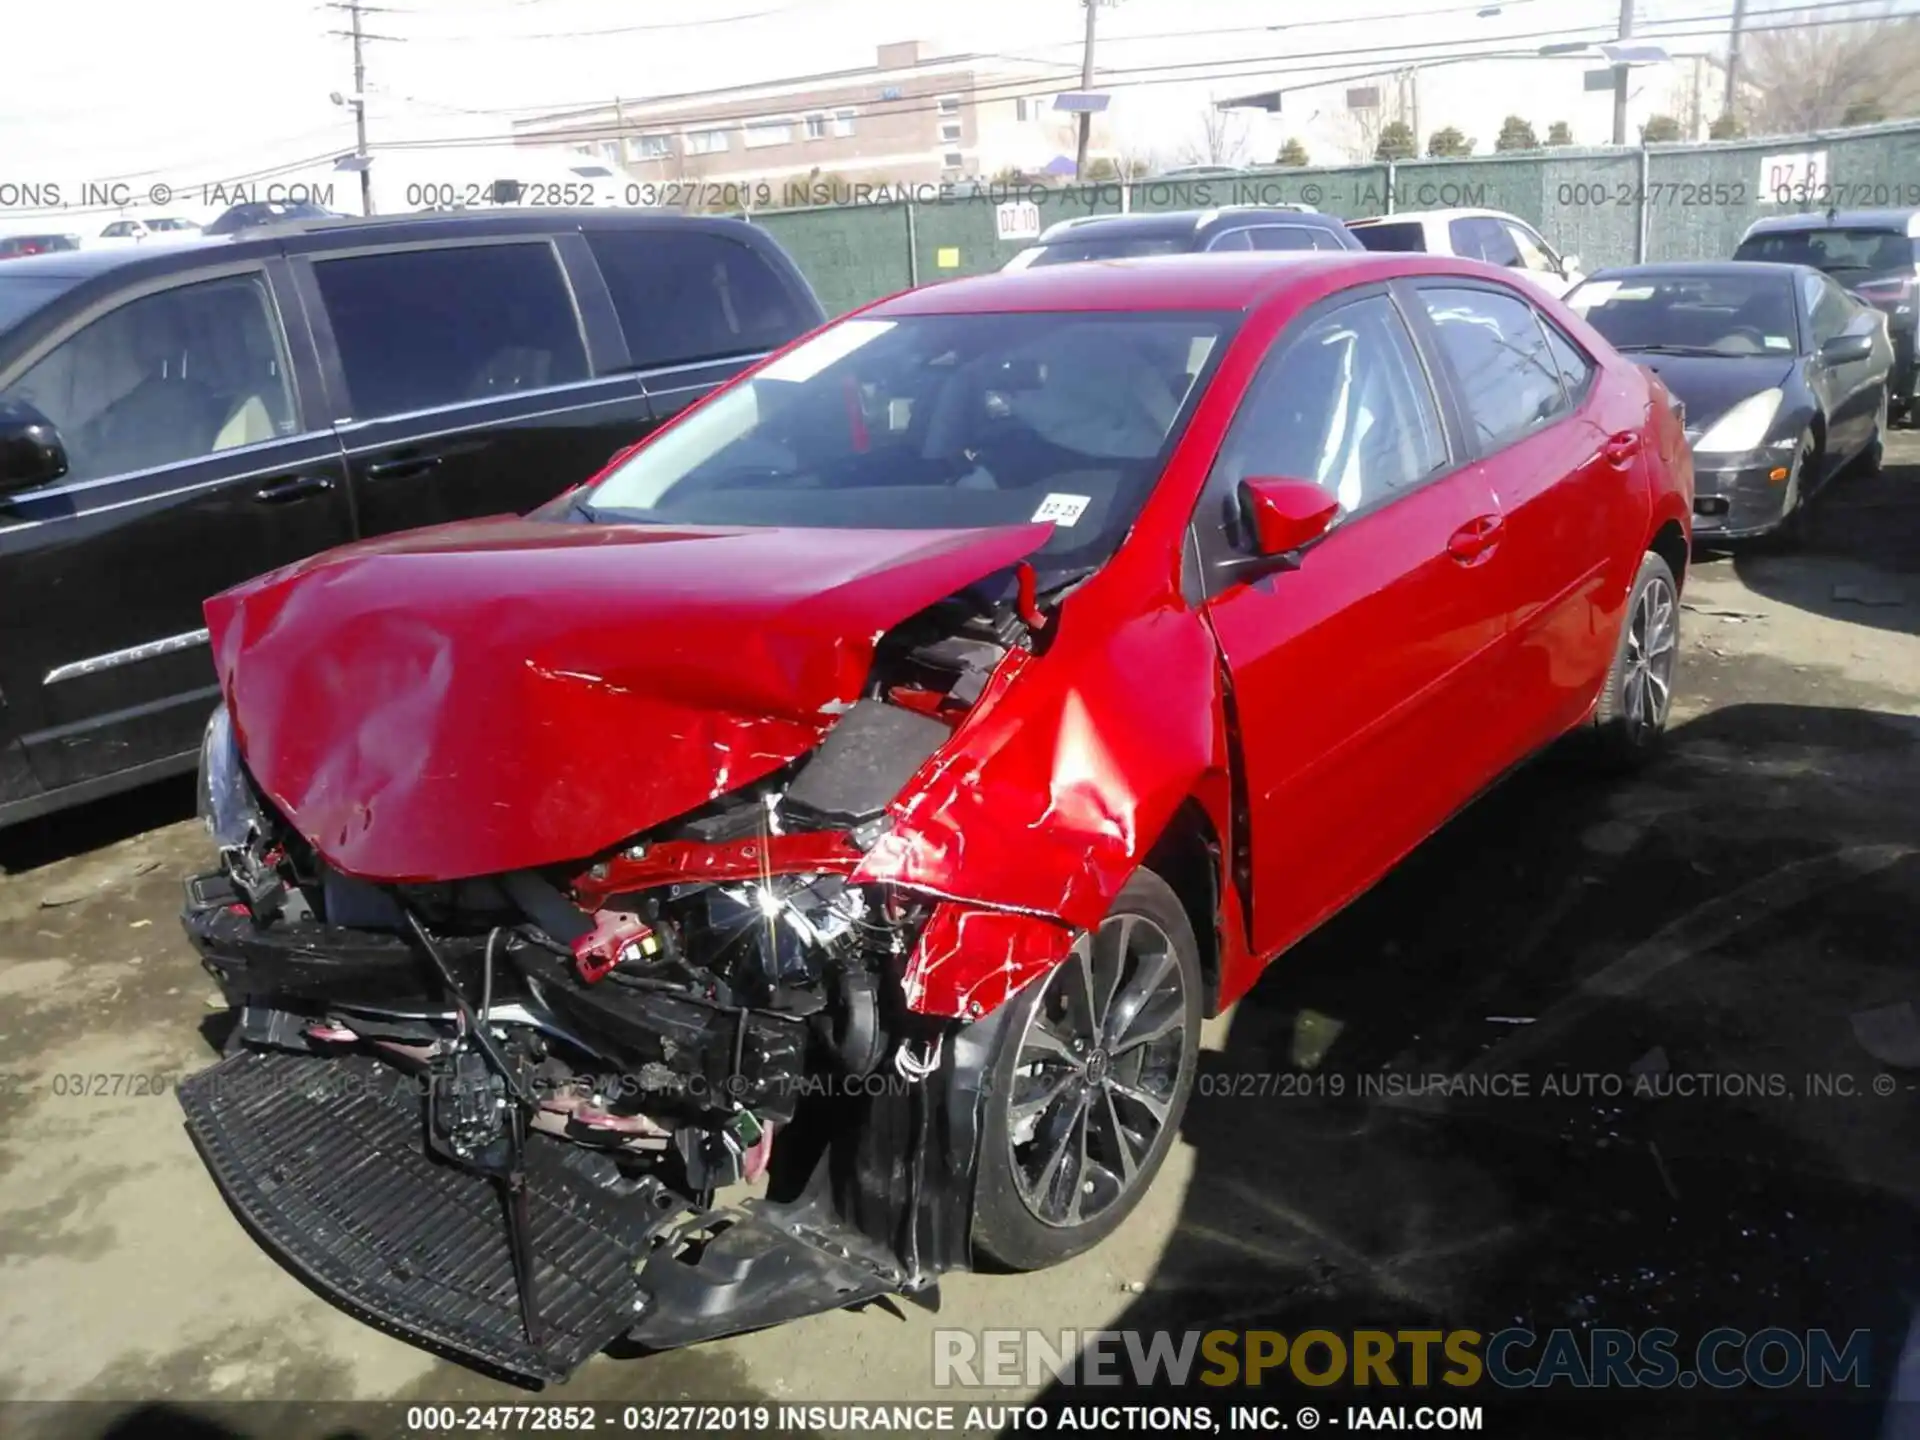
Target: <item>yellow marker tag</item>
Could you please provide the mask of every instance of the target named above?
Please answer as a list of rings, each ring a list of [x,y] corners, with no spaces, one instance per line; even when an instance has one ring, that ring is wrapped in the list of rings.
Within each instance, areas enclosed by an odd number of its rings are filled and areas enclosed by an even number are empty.
[[[937,250],[936,263],[939,268],[957,268],[960,263],[960,252],[958,247],[941,247]]]

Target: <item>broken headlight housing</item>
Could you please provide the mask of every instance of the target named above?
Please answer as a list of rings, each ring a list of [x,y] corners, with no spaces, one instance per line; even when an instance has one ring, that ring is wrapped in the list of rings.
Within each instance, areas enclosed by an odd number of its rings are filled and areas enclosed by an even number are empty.
[[[198,775],[198,814],[217,845],[225,852],[246,847],[255,835],[265,831],[265,823],[241,758],[228,709],[224,703],[217,708],[208,722],[201,748]]]

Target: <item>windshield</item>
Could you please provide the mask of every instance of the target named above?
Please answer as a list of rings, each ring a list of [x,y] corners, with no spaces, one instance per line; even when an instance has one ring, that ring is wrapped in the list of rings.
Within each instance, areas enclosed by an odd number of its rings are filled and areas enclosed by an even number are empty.
[[[1425,250],[1423,226],[1417,222],[1354,226],[1350,231],[1368,251],[1418,253]]]
[[[1856,273],[1881,273],[1912,270],[1920,256],[1920,245],[1902,233],[1878,229],[1834,227],[1804,230],[1769,232],[1749,237],[1738,246],[1734,257],[1739,260],[1807,264],[1831,274]]]
[[[1055,522],[1040,561],[1054,571],[1101,564],[1117,546],[1152,487],[1233,321],[1223,315],[1022,313],[848,319],[811,339],[705,404],[610,472],[576,508],[592,520],[667,524],[925,529]]]
[[[1772,273],[1741,273],[1731,270],[1712,274],[1652,275],[1590,280],[1572,290],[1564,301],[1618,349],[1625,351],[1648,348],[1727,355],[1792,354],[1799,350],[1796,310],[1790,277]]]
[[[42,276],[7,276],[0,272],[0,332],[4,332],[75,284],[76,280],[70,277]]]
[[[1155,236],[1143,235],[1092,236],[1076,237],[1070,236],[1034,249],[1026,265],[1041,266],[1073,262],[1130,258],[1186,252],[1191,249],[1192,235]]]

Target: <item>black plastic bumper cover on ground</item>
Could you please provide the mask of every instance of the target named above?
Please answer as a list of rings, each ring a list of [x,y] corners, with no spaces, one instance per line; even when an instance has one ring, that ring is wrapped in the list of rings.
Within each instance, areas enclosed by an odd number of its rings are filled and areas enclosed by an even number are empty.
[[[570,1172],[567,1147],[535,1138],[528,1151],[532,1226],[544,1344],[531,1344],[522,1325],[500,1189],[494,1182],[431,1157],[423,1141],[421,1095],[415,1079],[368,1057],[318,1057],[244,1050],[182,1083],[178,1092],[189,1130],[225,1197],[273,1253],[343,1306],[384,1330],[535,1381],[558,1381],[625,1331],[635,1318],[636,1261],[647,1249],[648,1206],[634,1197],[605,1193]]]

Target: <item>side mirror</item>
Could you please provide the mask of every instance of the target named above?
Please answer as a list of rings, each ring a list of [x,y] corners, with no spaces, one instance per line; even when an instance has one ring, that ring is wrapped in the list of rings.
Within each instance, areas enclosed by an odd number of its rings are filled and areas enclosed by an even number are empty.
[[[1317,484],[1303,480],[1261,477],[1244,479],[1240,484],[1238,497],[1242,519],[1256,552],[1251,556],[1240,556],[1226,562],[1222,568],[1242,578],[1253,578],[1276,570],[1292,568],[1297,564],[1296,551],[1326,534],[1340,515],[1340,502]]]
[[[62,442],[53,424],[31,406],[19,401],[0,400],[0,493],[32,488],[59,480],[69,472],[69,461]]]
[[[1569,278],[1580,269],[1580,257],[1576,254],[1567,254],[1560,257],[1560,268],[1563,278]]]
[[[1821,345],[1819,353],[1822,359],[1830,364],[1843,364],[1869,359],[1872,353],[1872,337],[1861,334],[1842,334],[1829,339]]]

